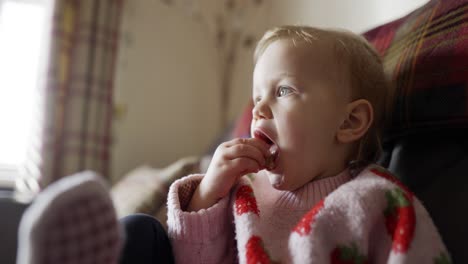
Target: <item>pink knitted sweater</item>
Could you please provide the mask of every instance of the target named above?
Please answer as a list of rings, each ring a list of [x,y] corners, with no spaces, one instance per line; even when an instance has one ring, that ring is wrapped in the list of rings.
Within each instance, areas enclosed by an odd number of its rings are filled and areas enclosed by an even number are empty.
[[[376,263],[450,263],[450,259],[445,247],[429,215],[417,198],[391,175],[382,168],[372,165],[351,179],[348,169],[336,176],[313,181],[293,192],[276,190],[272,187],[264,174],[260,173],[250,177],[243,177],[232,191],[230,197],[225,197],[212,207],[195,212],[186,212],[185,209],[203,175],[191,175],[175,182],[170,188],[168,200],[168,231],[177,263]]]

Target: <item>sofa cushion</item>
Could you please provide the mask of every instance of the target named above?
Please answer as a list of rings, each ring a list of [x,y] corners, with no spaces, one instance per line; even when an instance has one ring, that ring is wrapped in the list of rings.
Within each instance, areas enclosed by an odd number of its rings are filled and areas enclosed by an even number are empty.
[[[387,74],[394,81],[395,101],[392,121],[385,135],[390,138],[404,134],[412,134],[437,129],[468,127],[468,0],[447,0],[441,1],[433,0],[402,18],[368,31],[364,35],[376,48],[383,58],[384,67]]]
[[[200,158],[196,157],[186,157],[175,162],[165,168],[159,169],[147,165],[143,165],[131,171],[121,180],[111,188],[111,195],[119,218],[130,214],[139,213],[143,213],[155,216],[159,215],[161,208],[165,206],[168,189],[172,182],[188,174],[198,173],[200,170],[199,166],[200,162]],[[160,219],[161,223],[165,224],[165,219]]]

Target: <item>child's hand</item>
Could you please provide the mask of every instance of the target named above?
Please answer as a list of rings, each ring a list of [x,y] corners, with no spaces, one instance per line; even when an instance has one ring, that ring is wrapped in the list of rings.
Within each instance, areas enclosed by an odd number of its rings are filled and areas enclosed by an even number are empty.
[[[189,211],[196,211],[203,208],[208,208],[214,204],[220,199],[226,196],[241,176],[250,173],[254,173],[265,168],[266,164],[266,158],[270,155],[269,150],[269,145],[261,140],[254,138],[242,138],[233,140],[220,144],[216,150],[206,174],[194,194],[187,209]]]

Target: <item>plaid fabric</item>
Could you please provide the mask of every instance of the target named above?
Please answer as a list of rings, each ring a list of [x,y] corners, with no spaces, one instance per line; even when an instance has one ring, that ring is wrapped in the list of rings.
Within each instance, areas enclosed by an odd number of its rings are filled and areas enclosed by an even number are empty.
[[[91,169],[109,177],[113,88],[114,71],[122,4],[122,0],[95,1],[91,0],[60,0],[55,1],[50,54],[50,63],[47,84],[44,92],[45,102],[45,114],[42,150],[41,183],[44,186],[64,176],[87,169]]]
[[[117,263],[121,247],[121,234],[115,212],[108,191],[101,178],[91,172],[83,172],[57,181],[46,188],[40,193],[24,214],[19,227],[18,263],[36,264],[57,263],[67,264],[78,263],[83,264],[90,263]]]
[[[395,100],[392,123],[390,126],[388,136],[392,137],[398,135],[419,132],[429,129],[452,128],[468,127],[468,0],[433,0],[406,16],[365,33],[364,35],[377,49],[382,55],[386,72],[395,82]]]

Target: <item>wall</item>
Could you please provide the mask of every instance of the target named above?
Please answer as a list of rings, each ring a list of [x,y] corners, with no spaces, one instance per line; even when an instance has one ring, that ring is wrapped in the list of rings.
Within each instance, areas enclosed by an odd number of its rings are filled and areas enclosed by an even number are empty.
[[[346,28],[355,32],[360,33],[376,26],[390,21],[403,15],[428,2],[428,0],[326,0],[294,0],[290,1],[274,0],[273,6],[269,20],[271,24],[298,23],[326,27],[339,27]]]
[[[217,78],[213,55],[213,43],[208,37],[208,32],[203,25],[196,23],[180,9],[169,7],[159,1],[141,0],[137,1],[126,1],[126,6],[123,12],[123,21],[120,47],[117,61],[115,82],[116,88],[114,99],[118,109],[114,125],[114,135],[112,159],[112,175],[115,180],[139,165],[148,164],[157,167],[165,166],[183,156],[202,154],[219,132],[219,114]]]

